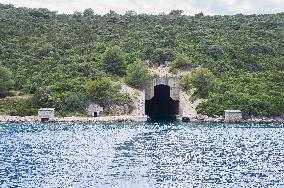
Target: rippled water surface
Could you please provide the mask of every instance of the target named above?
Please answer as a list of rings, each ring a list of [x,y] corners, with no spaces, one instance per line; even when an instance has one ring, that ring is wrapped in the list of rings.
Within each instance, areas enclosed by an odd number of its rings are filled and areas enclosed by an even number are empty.
[[[0,124],[0,187],[130,187],[258,187],[284,187],[284,125],[267,126],[261,125],[231,125],[221,124],[207,125],[161,122],[159,123],[84,124]]]

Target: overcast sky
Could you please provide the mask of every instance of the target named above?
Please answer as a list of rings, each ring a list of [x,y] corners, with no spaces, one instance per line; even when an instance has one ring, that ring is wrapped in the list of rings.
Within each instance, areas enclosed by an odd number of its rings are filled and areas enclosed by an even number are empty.
[[[118,13],[124,14],[126,10],[133,10],[139,13],[144,13],[157,14],[163,12],[167,13],[171,10],[176,9],[184,10],[185,14],[193,15],[197,13],[202,12],[208,15],[222,15],[243,13],[244,14],[258,14],[275,13],[284,12],[284,0],[0,0],[1,3],[6,4],[12,4],[18,7],[45,8],[62,13],[72,13],[75,11],[82,11],[87,8],[91,8],[98,14],[104,14],[112,10]]]

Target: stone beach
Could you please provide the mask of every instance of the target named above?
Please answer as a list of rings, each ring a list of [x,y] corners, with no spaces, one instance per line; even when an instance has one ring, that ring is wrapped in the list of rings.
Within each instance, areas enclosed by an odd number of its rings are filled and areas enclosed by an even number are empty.
[[[56,117],[51,121],[47,121],[50,122],[128,122],[126,121],[133,122],[143,122],[147,121],[147,116],[130,116],[124,115],[126,116],[113,116],[93,117]],[[22,117],[18,116],[0,116],[0,122],[16,122],[14,123],[21,122],[39,122],[42,120],[37,116],[26,116]]]
[[[146,122],[148,119],[148,117],[143,115],[139,116],[139,115],[135,116],[129,115],[124,115],[122,116],[113,116],[91,117],[56,117],[51,121],[47,121],[50,122]],[[257,118],[253,118],[238,120],[240,121],[230,122],[226,121],[223,117],[211,117],[200,115],[199,115],[195,117],[178,117],[177,120],[180,121],[188,122],[192,122],[219,123],[224,123],[222,122],[229,123],[262,123],[266,124],[279,123],[284,123],[284,119],[279,117],[273,118],[263,118],[265,117]],[[28,122],[39,122],[42,120],[37,116],[26,116],[22,117],[18,116],[12,116],[2,115],[4,116],[0,116],[0,122],[9,122],[13,123]]]

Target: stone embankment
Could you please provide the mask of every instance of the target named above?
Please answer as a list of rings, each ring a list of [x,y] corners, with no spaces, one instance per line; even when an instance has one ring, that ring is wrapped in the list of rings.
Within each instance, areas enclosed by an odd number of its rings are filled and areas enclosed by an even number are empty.
[[[48,122],[143,122],[147,121],[147,116],[107,116],[103,117],[56,117],[53,119]],[[37,116],[27,116],[23,117],[17,116],[0,116],[0,122],[13,122],[17,123],[24,122],[39,122],[42,120]]]
[[[148,118],[147,116],[128,116],[124,115],[126,116],[115,116],[93,117],[56,117],[52,120],[48,122],[81,122],[85,123],[92,122],[94,123],[99,122],[146,122]],[[182,117],[178,118],[178,120],[186,122],[207,123],[251,123],[270,124],[277,123],[284,124],[284,119],[282,118],[258,118],[244,119],[234,122],[230,122],[226,121],[223,117],[215,117],[215,118],[204,116],[199,115],[194,118]],[[27,116],[23,117],[17,116],[0,116],[0,122],[9,122],[13,123],[28,122],[39,122],[42,120],[37,116]]]
[[[196,122],[213,123],[253,123],[266,124],[270,124],[277,123],[284,124],[284,118],[278,118],[280,117],[274,118],[253,118],[243,119],[235,121],[229,121],[222,117],[211,117],[200,115],[197,116],[193,118],[186,117],[182,117],[181,120],[185,122]]]

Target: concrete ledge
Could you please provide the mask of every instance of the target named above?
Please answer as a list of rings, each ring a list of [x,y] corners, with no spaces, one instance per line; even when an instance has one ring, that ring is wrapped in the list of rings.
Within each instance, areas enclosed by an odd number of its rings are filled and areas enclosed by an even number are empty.
[[[55,117],[53,120],[48,122],[145,122],[148,120],[148,116],[106,116],[104,117]],[[180,117],[177,119],[186,122],[208,123],[259,123],[268,124],[277,123],[284,124],[284,118],[271,118],[263,119],[259,118],[247,119],[232,122],[232,121],[228,122],[223,118],[196,118],[184,117]],[[39,122],[42,120],[37,116],[27,116],[23,117],[17,116],[9,116],[3,115],[5,116],[0,116],[0,122],[9,123],[31,122]]]
[[[219,117],[215,118],[209,117],[194,118],[185,116],[181,118],[182,123],[183,122],[188,122],[205,123],[225,123],[234,124],[251,123],[269,124],[276,123],[283,124],[284,122],[284,118],[269,118],[265,119],[259,118],[248,119],[232,120],[226,120],[225,118]]]
[[[55,117],[51,120],[47,122],[146,122],[148,118],[148,116],[106,116],[102,117]],[[24,122],[41,122],[41,118],[37,116],[27,116],[23,117],[17,116],[0,116],[0,122],[13,122],[17,123]]]

